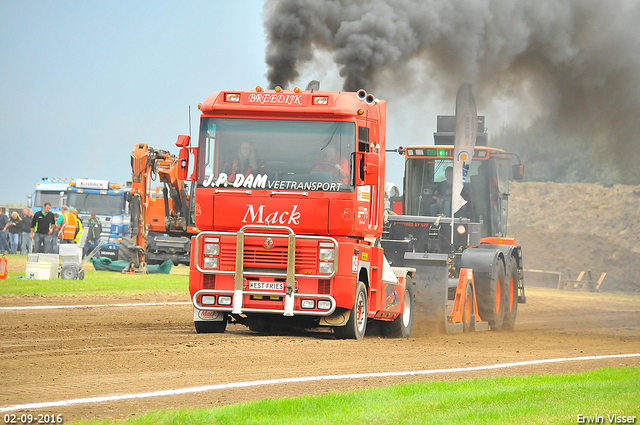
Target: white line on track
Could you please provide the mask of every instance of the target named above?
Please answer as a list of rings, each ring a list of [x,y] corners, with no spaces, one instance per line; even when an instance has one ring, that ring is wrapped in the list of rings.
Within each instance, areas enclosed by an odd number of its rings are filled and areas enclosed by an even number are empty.
[[[514,367],[536,365],[562,362],[596,360],[620,358],[640,357],[640,353],[630,354],[593,356],[536,360],[471,367],[398,372],[390,372],[368,373],[289,378],[219,384],[160,391],[95,397],[48,402],[21,404],[0,408],[0,412],[6,412],[18,410],[36,409],[60,407],[79,404],[86,404],[155,397],[168,396],[227,389],[253,387],[269,385],[299,383],[304,382],[389,377],[420,375],[426,375],[500,369]]]
[[[21,310],[53,309],[81,308],[93,308],[116,307],[125,307],[148,306],[178,305],[184,305],[191,304],[191,302],[158,302],[156,303],[137,303],[115,304],[89,305],[71,305],[49,306],[24,306],[4,307],[0,307],[0,311]]]

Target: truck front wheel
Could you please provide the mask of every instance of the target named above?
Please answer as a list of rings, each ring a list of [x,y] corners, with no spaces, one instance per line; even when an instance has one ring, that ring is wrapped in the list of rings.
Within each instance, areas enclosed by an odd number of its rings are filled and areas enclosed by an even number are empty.
[[[227,323],[228,318],[226,313],[225,313],[222,321],[194,321],[195,329],[198,334],[205,333],[224,333],[226,329]]]
[[[358,282],[356,286],[356,291],[354,304],[351,310],[349,318],[345,326],[338,327],[334,327],[334,334],[341,339],[355,339],[360,340],[365,336],[367,322],[368,302],[366,287],[363,282]]]
[[[414,298],[413,283],[410,277],[406,275],[405,282],[404,308],[402,313],[394,320],[390,322],[381,322],[381,329],[383,336],[390,338],[398,338],[402,337],[407,338],[410,336],[412,327],[414,312]]]

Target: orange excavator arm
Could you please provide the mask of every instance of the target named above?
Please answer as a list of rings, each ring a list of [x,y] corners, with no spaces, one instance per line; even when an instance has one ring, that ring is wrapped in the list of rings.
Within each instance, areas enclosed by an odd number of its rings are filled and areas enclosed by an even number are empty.
[[[150,187],[151,181],[159,177],[160,181],[164,183],[164,226],[166,231],[177,230],[186,230],[187,226],[185,218],[188,213],[188,201],[184,184],[177,176],[177,158],[167,151],[149,147],[148,144],[138,143],[131,155],[132,178],[131,195],[131,234],[134,244],[132,248],[132,259],[127,271],[137,273],[146,273],[145,252],[146,240],[150,223],[159,221],[157,217],[154,221],[150,219],[149,200],[152,195],[152,191]],[[156,217],[158,212],[154,211]]]

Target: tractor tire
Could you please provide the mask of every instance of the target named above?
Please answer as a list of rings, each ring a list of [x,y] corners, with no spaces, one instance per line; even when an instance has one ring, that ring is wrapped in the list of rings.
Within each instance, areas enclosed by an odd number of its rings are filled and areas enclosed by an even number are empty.
[[[206,333],[224,333],[226,329],[228,316],[225,312],[222,321],[194,321],[195,329],[197,334]]]
[[[492,331],[498,331],[502,329],[504,320],[504,315],[506,304],[506,295],[507,289],[504,265],[503,260],[498,260],[492,266],[492,270],[489,277],[480,277],[476,278],[476,290],[478,311],[482,320],[487,321],[490,326]]]
[[[383,336],[389,338],[409,338],[410,336],[413,322],[414,312],[414,287],[412,279],[407,275],[405,281],[404,310],[394,321],[386,321],[380,322],[381,331]]]
[[[78,277],[78,268],[77,264],[73,263],[69,264],[63,264],[61,270],[60,275],[62,279],[77,279]]]
[[[468,282],[465,294],[465,298],[463,308],[463,316],[462,320],[463,326],[463,332],[470,332],[475,331],[475,323],[476,319],[473,310],[473,290],[472,285]]]
[[[351,310],[350,316],[346,325],[338,327],[334,327],[334,333],[338,339],[354,339],[361,340],[365,335],[367,323],[368,305],[367,289],[363,282],[359,281],[356,286],[354,304]]]
[[[508,330],[514,329],[517,314],[518,300],[518,292],[519,274],[516,262],[513,260],[510,262],[506,277],[507,286],[505,310],[504,315],[503,329]]]

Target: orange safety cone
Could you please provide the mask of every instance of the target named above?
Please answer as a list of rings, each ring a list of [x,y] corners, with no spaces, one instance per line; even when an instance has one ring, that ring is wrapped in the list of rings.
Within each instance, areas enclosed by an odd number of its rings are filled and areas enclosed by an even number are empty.
[[[0,259],[0,279],[4,280],[7,279],[8,273],[7,259],[6,258],[4,253]]]

